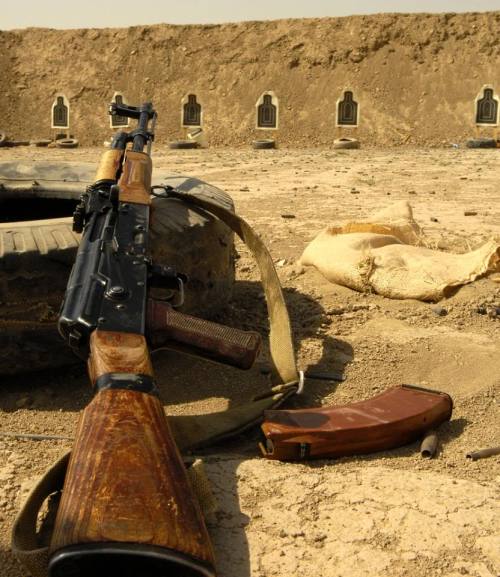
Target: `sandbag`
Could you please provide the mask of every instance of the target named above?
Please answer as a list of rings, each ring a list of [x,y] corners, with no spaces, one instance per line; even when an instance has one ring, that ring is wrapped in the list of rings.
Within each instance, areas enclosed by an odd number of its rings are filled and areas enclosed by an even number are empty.
[[[374,292],[390,298],[403,299],[411,298],[426,301],[437,301],[444,297],[455,287],[471,282],[480,276],[500,269],[500,243],[492,239],[474,250],[463,254],[455,254],[431,249],[419,226],[413,218],[412,209],[406,201],[375,214],[365,221],[347,223],[343,225],[327,227],[307,246],[299,262],[305,266],[313,266],[330,281],[363,292]]]

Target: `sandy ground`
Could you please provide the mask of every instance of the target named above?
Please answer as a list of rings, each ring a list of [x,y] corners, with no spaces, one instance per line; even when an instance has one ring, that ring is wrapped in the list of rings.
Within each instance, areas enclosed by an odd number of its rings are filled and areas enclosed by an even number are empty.
[[[434,314],[431,304],[414,301],[392,301],[376,295],[363,295],[327,282],[314,269],[303,271],[294,264],[308,242],[327,224],[365,216],[398,200],[410,200],[417,220],[440,247],[463,252],[500,233],[499,151],[444,150],[274,151],[224,150],[160,152],[154,157],[155,170],[197,176],[228,191],[235,200],[239,212],[262,233],[277,264],[290,309],[300,368],[341,369],[347,378],[342,383],[307,381],[305,395],[294,401],[294,406],[339,403],[366,398],[396,384],[412,383],[449,392],[456,403],[452,420],[440,428],[441,447],[435,460],[421,459],[417,444],[369,456],[301,464],[269,463],[258,456],[256,432],[205,452],[204,459],[220,507],[209,527],[215,547],[220,577],[300,577],[397,576],[494,577],[500,574],[500,506],[498,491],[500,472],[498,457],[472,462],[464,457],[468,451],[500,444],[500,417],[497,398],[500,386],[500,319],[477,313],[478,305],[500,306],[500,285],[491,278],[478,280],[440,303],[447,311],[446,317]],[[78,412],[91,398],[82,367],[67,370],[5,379],[0,394],[0,430],[73,435]],[[156,359],[156,369],[168,412],[202,412],[241,402],[266,383],[258,367],[245,374],[167,354]],[[23,496],[46,466],[71,446],[70,442],[37,442],[0,439],[0,576],[21,577],[25,575],[9,551],[10,527]],[[238,243],[237,285],[231,305],[219,318],[240,327],[267,331],[265,308],[255,265],[245,247]],[[19,158],[97,160],[101,149],[64,151],[31,149],[0,150],[0,160]],[[472,209],[477,216],[463,216]]]

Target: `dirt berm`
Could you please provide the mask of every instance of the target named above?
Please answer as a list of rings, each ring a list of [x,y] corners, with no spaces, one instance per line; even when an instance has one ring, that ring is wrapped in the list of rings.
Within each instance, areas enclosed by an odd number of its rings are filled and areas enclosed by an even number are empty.
[[[71,131],[84,144],[100,144],[110,133],[105,107],[117,90],[131,103],[152,99],[160,114],[158,141],[163,142],[182,136],[180,122],[181,100],[187,93],[195,93],[203,108],[203,124],[210,145],[241,145],[255,138],[255,103],[264,90],[273,90],[279,99],[279,129],[276,134],[281,146],[329,145],[335,136],[335,105],[345,89],[351,89],[360,107],[360,126],[355,135],[366,145],[437,145],[462,141],[474,133],[474,101],[483,86],[489,84],[500,92],[500,12],[455,14],[382,15],[189,26],[157,25],[115,29],[62,30],[32,29],[0,32],[0,74],[0,130],[18,139],[47,137],[50,133],[50,110],[55,94],[62,91],[69,99]],[[261,130],[260,138],[270,134]]]

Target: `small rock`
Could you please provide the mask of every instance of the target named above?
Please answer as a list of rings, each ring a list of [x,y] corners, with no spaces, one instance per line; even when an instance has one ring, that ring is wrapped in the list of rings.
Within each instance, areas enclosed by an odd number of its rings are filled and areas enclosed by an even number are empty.
[[[477,211],[469,210],[468,211],[464,211],[464,216],[476,216],[478,214]]]
[[[354,312],[358,311],[365,310],[369,309],[369,304],[367,303],[356,303],[352,305],[351,306],[351,310]]]
[[[281,214],[281,217],[285,219],[294,219],[297,217],[293,214],[285,213],[286,214]]]
[[[500,307],[492,307],[488,312],[488,316],[491,318],[500,318]]]
[[[448,313],[447,309],[439,305],[434,305],[436,306],[432,306],[431,309],[434,314],[438,316],[446,316]]]
[[[295,263],[288,272],[289,277],[292,278],[296,276],[299,276],[305,273],[305,267],[304,267],[299,263]]]
[[[244,186],[239,189],[239,190],[243,192],[248,192],[250,190],[248,186]]]
[[[327,315],[342,315],[346,310],[344,307],[340,306],[334,306],[330,307],[325,311]]]
[[[430,217],[430,221],[432,222],[436,222],[436,223],[440,221],[435,217]]]
[[[348,320],[355,319],[356,317],[355,313],[351,312],[347,312],[349,313],[344,313],[342,316],[342,318]]]
[[[357,63],[361,62],[364,58],[364,54],[358,50],[354,50],[350,55],[350,58],[352,62]]]

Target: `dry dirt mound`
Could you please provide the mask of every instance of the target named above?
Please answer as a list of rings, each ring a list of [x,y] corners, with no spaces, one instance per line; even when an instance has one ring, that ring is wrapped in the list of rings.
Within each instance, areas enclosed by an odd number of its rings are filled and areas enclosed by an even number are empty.
[[[188,93],[195,93],[204,110],[204,126],[210,145],[240,145],[260,136],[255,131],[255,103],[263,91],[273,90],[280,100],[278,141],[287,147],[331,144],[335,136],[335,105],[344,90],[351,89],[360,105],[360,127],[356,134],[367,144],[438,144],[462,141],[473,133],[474,100],[484,84],[492,84],[500,91],[499,54],[500,12],[453,14],[381,15],[197,26],[154,25],[117,29],[60,30],[36,29],[0,32],[2,82],[0,88],[0,129],[18,138],[46,137],[50,131],[49,111],[56,92],[64,92],[71,102],[71,131],[84,144],[100,144],[109,134],[106,105],[116,91],[122,91],[131,103],[152,98],[160,113],[159,142],[181,137],[180,122],[181,99]]]

